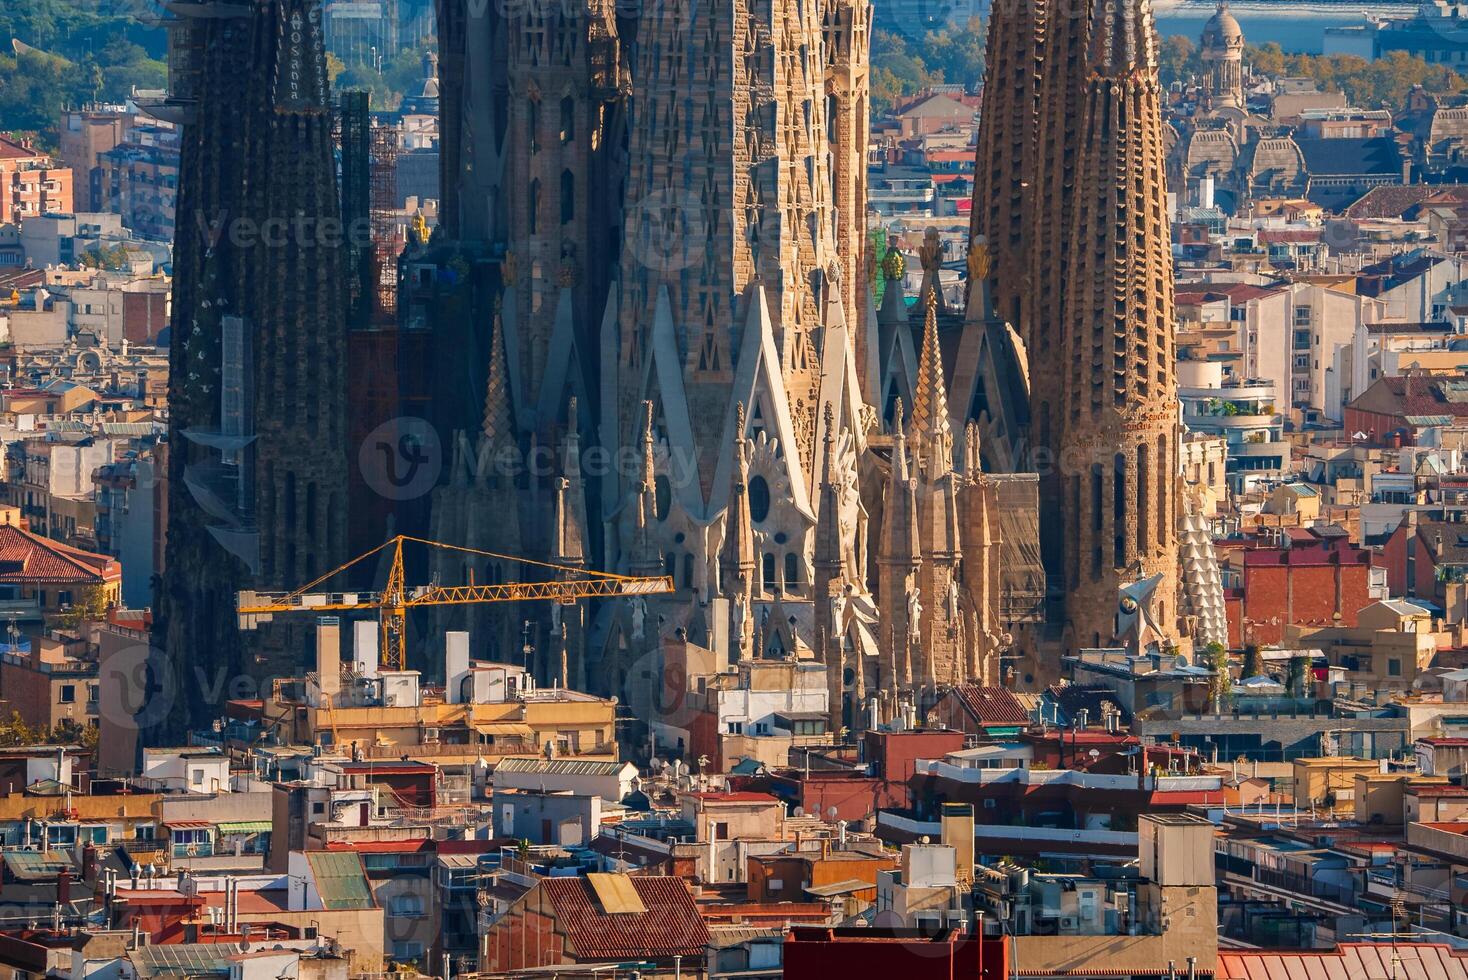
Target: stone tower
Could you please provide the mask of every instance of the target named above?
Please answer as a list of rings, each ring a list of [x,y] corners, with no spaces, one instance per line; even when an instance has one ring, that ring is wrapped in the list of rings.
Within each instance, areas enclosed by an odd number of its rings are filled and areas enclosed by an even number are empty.
[[[1063,584],[1062,466],[1058,457],[1064,425],[1063,408],[1066,377],[1061,359],[1065,300],[1073,256],[1068,246],[1076,188],[1076,164],[1091,0],[1047,4],[1041,39],[1041,64],[1031,236],[1029,242],[1029,278],[1034,297],[1024,334],[1030,378],[1031,463],[1040,476],[1041,535],[1042,555],[1052,585]]]
[[[1067,611],[1072,646],[1108,645],[1117,636],[1116,613],[1122,586],[1160,575],[1152,616],[1170,638],[1176,639],[1178,555],[1178,407],[1174,369],[1173,277],[1165,192],[1165,162],[1155,36],[1149,0],[1095,0],[1084,63],[1086,76],[1075,168],[1076,186],[1064,333],[1066,502]]]
[[[868,244],[866,234],[867,169],[866,153],[870,130],[869,83],[869,58],[872,6],[864,0],[837,0],[826,5],[822,16],[826,59],[825,81],[835,222],[835,241],[841,264],[840,294],[845,315],[852,324],[865,313],[868,288]],[[856,331],[854,347],[858,368],[864,371],[869,357],[875,358],[877,352],[865,350],[861,333]]]
[[[832,133],[856,154],[866,100],[866,6],[778,1],[763,5],[703,5],[687,0],[649,7],[639,24],[630,104],[624,243],[615,310],[602,323],[600,432],[605,446],[624,447],[637,443],[642,402],[653,404],[655,502],[649,533],[678,587],[705,599],[718,591],[719,556],[738,436],[747,437],[748,499],[758,565],[754,596],[809,594],[817,491],[823,472],[821,404],[831,404],[837,429],[854,432],[859,411],[851,312],[843,310],[843,289],[853,283],[859,238],[850,250],[837,247],[843,231],[855,233],[864,211],[861,168],[832,149]],[[635,488],[626,474],[611,473],[604,485],[603,514],[613,524],[608,561],[627,567]],[[745,432],[736,434],[736,405],[745,406]]]
[[[166,722],[178,729],[217,717],[218,708],[193,688],[192,677],[247,675],[261,664],[245,656],[234,612],[236,590],[294,588],[337,566],[345,556],[347,459],[345,442],[346,284],[319,0],[219,0],[202,16],[180,16],[171,29],[171,108],[183,123],[179,194],[180,213],[200,216],[199,228],[178,236],[173,287],[168,476],[169,534],[155,633],[181,684]],[[273,646],[289,642],[289,626],[272,631]]]
[[[921,686],[930,699],[938,684],[958,684],[967,680],[961,621],[959,568],[962,557],[958,476],[953,466],[953,438],[937,324],[937,289],[926,293],[923,337],[920,350],[917,389],[909,423],[918,481],[919,549],[922,561],[918,576],[921,602],[925,603],[920,628]]]
[[[592,367],[582,362],[594,356],[602,315],[619,255],[615,231],[622,219],[619,191],[625,172],[622,142],[623,102],[627,81],[622,64],[614,5],[610,0],[582,0],[541,9],[532,5],[505,5],[505,117],[503,185],[499,195],[504,244],[513,261],[501,266],[505,289],[514,289],[516,314],[504,323],[512,391],[520,429],[547,437],[563,422],[570,395],[590,402]]]
[[[1200,56],[1203,66],[1203,87],[1214,109],[1229,106],[1243,109],[1245,105],[1243,59],[1245,40],[1240,25],[1229,9],[1227,2],[1221,2],[1215,14],[1205,25],[1201,38]]]
[[[987,270],[991,301],[997,314],[1009,322],[1023,337],[1027,337],[1028,317],[1025,306],[1031,295],[1028,244],[1034,230],[1032,210],[1036,202],[1034,180],[1036,166],[1040,52],[1045,6],[1043,0],[1031,2],[1004,2],[993,5],[990,22],[985,85],[985,103],[979,128],[970,234],[973,242],[983,239],[987,248]]]

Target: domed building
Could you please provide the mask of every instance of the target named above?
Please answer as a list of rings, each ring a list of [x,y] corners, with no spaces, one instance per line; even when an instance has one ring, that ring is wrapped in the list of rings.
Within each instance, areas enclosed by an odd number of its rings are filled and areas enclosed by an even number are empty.
[[[1237,20],[1229,10],[1227,2],[1221,2],[1214,16],[1207,22],[1202,33],[1200,54],[1204,71],[1203,87],[1214,108],[1231,106],[1242,109],[1245,105],[1243,78],[1243,55],[1245,43],[1243,32]]]
[[[438,58],[436,52],[426,52],[423,58],[423,72],[424,76],[422,89],[418,95],[405,96],[400,107],[402,115],[423,115],[437,117],[440,97],[438,71]]]

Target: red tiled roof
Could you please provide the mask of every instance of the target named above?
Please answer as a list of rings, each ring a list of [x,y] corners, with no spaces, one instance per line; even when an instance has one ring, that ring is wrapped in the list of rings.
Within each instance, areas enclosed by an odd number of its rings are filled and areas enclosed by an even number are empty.
[[[120,565],[108,556],[86,552],[34,534],[13,525],[0,525],[0,583],[58,582],[63,583],[100,584],[120,579]],[[18,568],[6,567],[19,564]]]
[[[1457,389],[1466,379],[1462,377],[1426,377],[1392,376],[1380,379],[1358,397],[1351,406],[1367,411],[1385,414],[1390,413],[1404,416],[1435,415],[1468,416],[1468,402],[1458,396]],[[1444,393],[1452,391],[1452,398]]]
[[[1030,719],[1023,707],[1008,689],[1000,687],[987,687],[976,685],[961,685],[952,691],[967,712],[982,724],[1007,725],[1026,724]]]
[[[582,877],[542,879],[537,886],[554,909],[559,924],[565,931],[570,949],[578,960],[638,960],[701,955],[709,939],[708,929],[697,908],[687,884],[681,878],[669,876],[631,876],[627,879],[646,908],[643,912],[608,913],[603,910],[589,881]]]
[[[1444,798],[1461,798],[1468,797],[1468,788],[1455,785],[1438,785],[1412,786],[1406,787],[1406,792],[1419,798],[1433,799]]]
[[[0,159],[31,159],[45,156],[33,149],[29,149],[17,142],[0,134]]]
[[[1328,951],[1218,950],[1217,968],[1214,973],[1215,980],[1290,980],[1307,977],[1313,980],[1369,980],[1373,978],[1399,977],[1403,980],[1468,980],[1468,957],[1440,944],[1345,944]]]

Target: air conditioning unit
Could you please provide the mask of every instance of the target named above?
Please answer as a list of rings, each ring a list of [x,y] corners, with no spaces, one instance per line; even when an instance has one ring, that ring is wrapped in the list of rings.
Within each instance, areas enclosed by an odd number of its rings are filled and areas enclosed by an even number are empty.
[[[1062,916],[1059,921],[1059,928],[1062,930],[1074,930],[1077,926],[1077,921],[1075,917],[1071,916]]]

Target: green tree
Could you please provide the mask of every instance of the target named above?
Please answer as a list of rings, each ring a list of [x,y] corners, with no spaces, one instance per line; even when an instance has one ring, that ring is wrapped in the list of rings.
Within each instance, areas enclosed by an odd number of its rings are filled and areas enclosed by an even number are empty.
[[[1289,661],[1286,682],[1286,693],[1291,697],[1303,697],[1307,691],[1307,677],[1310,661],[1309,655],[1294,655]]]
[[[0,722],[0,746],[34,745],[43,741],[45,733],[44,728],[35,728],[27,724],[21,716],[18,711],[13,711],[9,720],[5,722]]]
[[[81,590],[75,601],[58,615],[57,620],[63,629],[74,630],[86,623],[102,622],[112,604],[106,589],[99,585],[90,585]]]
[[[1232,679],[1230,671],[1230,658],[1227,650],[1222,643],[1212,642],[1207,645],[1204,651],[1206,664],[1214,673],[1211,683],[1211,697],[1215,704],[1220,706],[1231,697]]]
[[[1247,678],[1259,676],[1262,671],[1262,659],[1260,650],[1257,644],[1250,643],[1245,646],[1243,652],[1243,661],[1241,671],[1241,678]]]
[[[1178,82],[1184,82],[1198,73],[1200,65],[1197,49],[1188,37],[1181,35],[1171,35],[1161,42],[1158,53],[1159,75],[1161,83],[1166,87]]]

